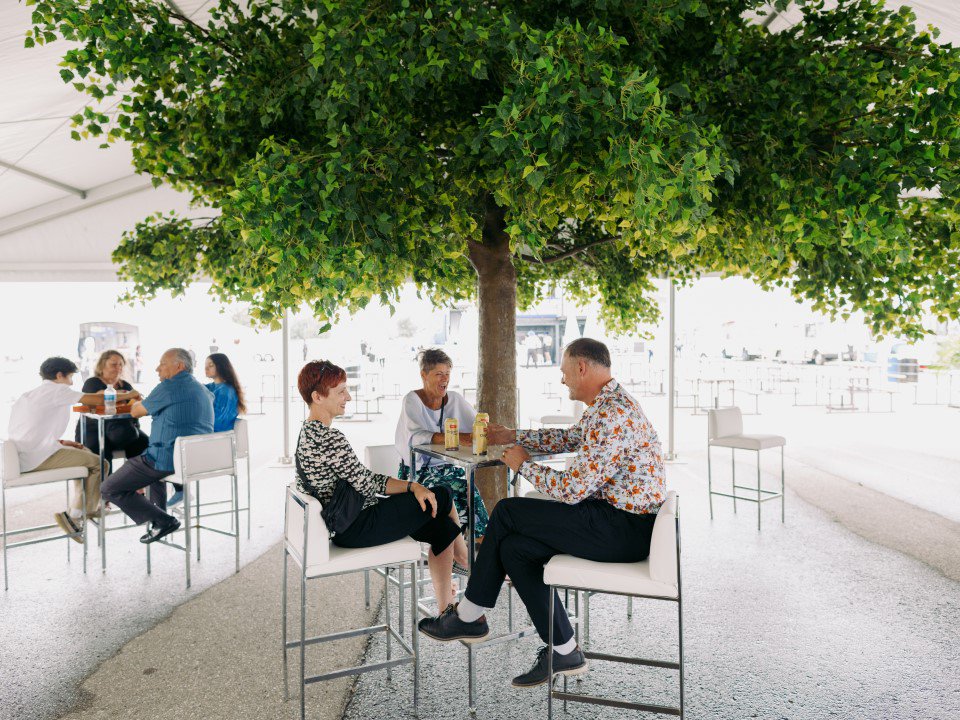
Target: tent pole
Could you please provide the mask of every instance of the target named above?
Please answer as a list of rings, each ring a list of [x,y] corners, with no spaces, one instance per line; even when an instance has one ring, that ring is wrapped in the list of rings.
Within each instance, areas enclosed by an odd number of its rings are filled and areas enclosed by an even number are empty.
[[[668,276],[669,290],[669,329],[668,352],[668,450],[665,460],[671,461],[676,459],[675,446],[675,365],[676,346],[675,341],[675,287],[672,277]]]
[[[289,313],[285,308],[282,320],[282,393],[283,433],[283,441],[282,454],[278,462],[285,465],[291,464],[292,460],[289,452],[290,442],[290,433],[289,420],[290,406],[289,387],[290,383],[289,374]]]

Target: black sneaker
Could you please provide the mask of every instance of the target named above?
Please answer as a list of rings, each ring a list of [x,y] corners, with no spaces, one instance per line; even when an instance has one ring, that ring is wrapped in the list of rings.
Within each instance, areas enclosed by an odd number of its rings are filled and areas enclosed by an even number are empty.
[[[485,639],[489,634],[489,628],[485,616],[481,616],[477,621],[467,623],[460,619],[456,611],[457,605],[449,604],[445,610],[436,618],[424,618],[418,622],[419,631],[436,640],[443,641],[462,640],[469,643],[477,642]]]
[[[553,675],[573,676],[587,672],[588,664],[583,652],[578,645],[570,654],[562,655],[554,651],[553,656]],[[543,646],[539,649],[536,661],[529,671],[513,678],[512,685],[516,687],[533,687],[547,683],[547,647]]]

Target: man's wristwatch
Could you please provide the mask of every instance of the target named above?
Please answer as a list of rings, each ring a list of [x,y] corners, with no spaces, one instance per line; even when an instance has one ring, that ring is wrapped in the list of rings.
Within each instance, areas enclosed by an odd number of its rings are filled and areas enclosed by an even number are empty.
[[[407,481],[407,487],[406,492],[412,492],[412,481]]]

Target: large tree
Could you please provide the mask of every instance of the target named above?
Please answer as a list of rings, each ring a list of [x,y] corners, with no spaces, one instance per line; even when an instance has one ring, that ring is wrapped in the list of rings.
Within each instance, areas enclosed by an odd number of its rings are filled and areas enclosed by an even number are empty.
[[[212,221],[149,217],[126,236],[114,256],[138,297],[182,288],[199,276],[209,277],[220,297],[248,301],[261,321],[274,323],[284,308],[309,304],[321,320],[362,306],[376,296],[389,303],[408,278],[440,302],[477,297],[480,311],[479,404],[500,422],[515,418],[515,306],[531,302],[547,281],[564,280],[567,293],[599,300],[606,323],[616,332],[657,318],[651,280],[666,275],[682,280],[704,270],[748,276],[763,285],[782,284],[826,311],[864,310],[878,333],[920,334],[923,314],[957,317],[960,128],[960,55],[915,24],[909,10],[888,10],[873,0],[842,0],[835,9],[805,2],[802,23],[774,35],[749,16],[764,5],[758,0],[585,0],[454,1],[215,0],[215,9],[199,23],[179,12],[175,0],[35,0],[34,29],[27,44],[65,38],[79,44],[65,51],[62,76],[98,101],[117,100],[112,115],[93,107],[74,119],[78,134],[130,141],[137,170],[184,190],[215,211]]]

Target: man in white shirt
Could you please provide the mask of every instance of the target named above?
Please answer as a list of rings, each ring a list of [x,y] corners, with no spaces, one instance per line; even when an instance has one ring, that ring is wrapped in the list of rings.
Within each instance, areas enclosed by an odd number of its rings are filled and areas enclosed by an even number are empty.
[[[85,482],[86,494],[86,516],[93,516],[98,512],[100,500],[100,466],[98,456],[77,442],[60,439],[69,425],[71,406],[78,403],[94,406],[102,404],[103,392],[87,394],[71,388],[73,376],[79,369],[70,359],[53,356],[42,363],[40,369],[42,381],[39,386],[25,393],[15,402],[10,415],[8,436],[17,446],[21,472],[42,471],[68,467],[87,467],[89,474]],[[77,542],[82,542],[83,494],[79,479],[75,481],[69,510],[55,514],[56,523]],[[133,391],[117,393],[118,402],[140,397],[138,393]]]

